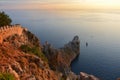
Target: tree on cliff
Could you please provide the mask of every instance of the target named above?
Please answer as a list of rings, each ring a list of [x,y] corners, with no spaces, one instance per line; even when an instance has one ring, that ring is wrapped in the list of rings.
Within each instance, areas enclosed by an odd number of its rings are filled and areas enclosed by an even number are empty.
[[[12,21],[10,17],[6,14],[4,13],[6,12],[0,12],[0,27],[3,26],[10,25]]]

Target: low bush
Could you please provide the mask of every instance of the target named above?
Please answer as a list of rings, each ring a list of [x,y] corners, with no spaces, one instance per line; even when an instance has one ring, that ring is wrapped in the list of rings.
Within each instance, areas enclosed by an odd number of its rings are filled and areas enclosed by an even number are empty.
[[[8,73],[0,73],[0,80],[15,80],[14,76],[12,74]]]
[[[21,45],[21,47],[20,47],[23,52],[33,54],[48,62],[47,58],[46,57],[41,51],[39,48],[40,47],[31,47],[27,45]]]

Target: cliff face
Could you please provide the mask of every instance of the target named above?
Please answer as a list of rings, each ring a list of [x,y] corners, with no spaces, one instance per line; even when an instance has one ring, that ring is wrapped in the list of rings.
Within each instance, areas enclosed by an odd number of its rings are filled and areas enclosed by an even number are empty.
[[[0,45],[0,74],[3,74],[8,73],[12,74],[15,78],[14,80],[58,80],[58,76],[57,73],[56,73],[50,69],[48,64],[47,61],[45,61],[43,54],[41,50],[41,48],[40,43],[37,37],[30,32],[23,28],[23,30],[21,34],[22,35],[14,34],[9,36],[5,38],[4,39]],[[5,79],[4,79],[0,77],[0,80],[7,80]],[[37,56],[40,55],[39,57]],[[42,53],[42,57],[41,55]],[[36,52],[37,51],[39,52]]]
[[[72,41],[71,41],[67,44],[63,46],[65,47],[58,49],[56,49],[51,46],[52,45],[47,42],[45,43],[43,47],[43,51],[47,57],[50,62],[48,63],[50,64],[52,69],[55,70],[57,70],[63,72],[65,74],[69,73],[70,71],[70,66],[71,62],[75,59],[75,57],[79,55],[80,51],[80,41],[78,36],[75,36]]]
[[[77,75],[71,71],[70,65],[73,60],[80,54],[80,41],[78,36],[75,36],[72,41],[71,41],[67,44],[63,45],[65,46],[59,49],[54,49],[56,48],[52,47],[52,45],[47,42],[43,45],[43,51],[47,57],[49,61],[50,66],[52,70],[61,72],[63,73],[62,76],[62,78],[63,76],[65,80],[99,80],[99,79],[92,75],[89,75],[85,73],[81,72],[80,75]]]
[[[0,80],[7,80],[2,76],[1,78],[1,74],[5,74],[8,73],[14,76],[15,79],[13,80],[98,80],[98,79],[91,75],[89,75],[85,73],[80,73],[80,75],[77,75],[72,72],[70,68],[70,65],[73,60],[79,55],[80,51],[80,41],[78,36],[75,36],[72,41],[71,41],[62,48],[58,49],[56,49],[53,47],[47,41],[43,46],[41,45],[39,40],[36,36],[26,29],[21,27],[19,27],[19,29],[17,29],[13,27],[12,29],[14,30],[18,30],[20,29],[20,34],[15,31],[12,33],[8,30],[7,36],[3,38],[3,36],[1,35],[2,39],[3,39],[1,44],[0,45]],[[7,31],[5,30],[7,29],[3,29],[1,34],[4,33],[4,30]],[[9,79],[12,80],[14,79]]]
[[[55,79],[53,80],[58,80],[57,76],[56,75],[53,71],[49,69],[49,65],[45,62],[36,56],[35,55],[27,54],[23,52],[20,51],[11,45],[6,43],[4,45],[0,46],[0,57],[1,55],[0,60],[0,73],[10,73],[14,75],[15,79],[16,80],[51,80]]]

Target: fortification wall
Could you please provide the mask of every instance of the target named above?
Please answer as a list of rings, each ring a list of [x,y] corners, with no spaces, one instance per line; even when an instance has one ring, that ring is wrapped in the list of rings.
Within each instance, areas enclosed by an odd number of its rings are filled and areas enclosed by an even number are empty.
[[[4,26],[0,28],[0,43],[2,43],[4,39],[6,39],[8,37],[16,34],[20,36],[21,35],[24,28],[21,27],[21,25],[13,25],[9,26]]]

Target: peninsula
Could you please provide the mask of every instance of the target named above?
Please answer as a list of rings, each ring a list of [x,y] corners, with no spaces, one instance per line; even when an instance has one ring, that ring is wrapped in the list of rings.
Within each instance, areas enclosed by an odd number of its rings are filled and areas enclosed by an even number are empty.
[[[1,27],[0,30],[0,80],[99,80],[99,79],[92,75],[87,74],[82,72],[81,71],[79,75],[77,75],[71,71],[70,65],[73,60],[80,54],[80,41],[78,36],[74,36],[73,40],[66,44],[61,48],[57,49],[53,47],[50,43],[46,42],[45,43],[44,45],[41,44],[39,39],[32,33],[27,29],[18,24],[17,25],[5,26]]]

